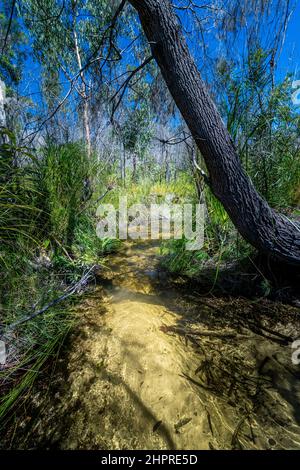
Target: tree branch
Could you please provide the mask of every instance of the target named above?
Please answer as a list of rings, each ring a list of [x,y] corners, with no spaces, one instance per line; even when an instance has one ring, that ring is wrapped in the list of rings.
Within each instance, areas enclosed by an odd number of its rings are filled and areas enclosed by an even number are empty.
[[[151,54],[145,61],[132,71],[130,73],[126,80],[125,80],[112,97],[110,101],[113,102],[116,97],[120,94],[119,98],[115,104],[113,104],[113,107],[110,119],[112,123],[113,122],[113,118],[116,111],[119,106],[124,95],[126,91],[128,85],[132,78],[141,70],[148,64],[150,63],[153,58]]]
[[[97,265],[93,265],[82,277],[78,282],[65,291],[65,293],[52,301],[39,310],[32,313],[32,314],[28,315],[12,324],[7,327],[7,332],[5,333],[12,331],[12,330],[30,320],[31,320],[44,313],[51,307],[56,305],[75,293],[79,291],[82,287],[86,285],[95,270],[96,266]],[[1,337],[5,337],[5,334],[0,336]]]
[[[13,16],[16,3],[16,0],[13,0],[12,3],[9,20],[8,25],[5,36],[4,41],[2,48],[1,55],[3,55],[6,47],[7,41],[10,31],[12,23]]]

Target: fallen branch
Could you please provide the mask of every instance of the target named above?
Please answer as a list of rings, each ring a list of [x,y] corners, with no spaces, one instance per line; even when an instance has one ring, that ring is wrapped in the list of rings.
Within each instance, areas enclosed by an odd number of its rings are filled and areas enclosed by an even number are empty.
[[[114,186],[109,184],[105,192],[99,197],[94,202],[93,200],[92,205],[95,205],[101,201],[108,193],[114,189]],[[85,205],[80,211],[79,214],[83,213],[86,210],[90,207],[89,205]]]
[[[238,338],[244,337],[244,335],[240,335],[234,332],[222,333],[215,331],[206,331],[194,330],[187,328],[172,326],[167,326],[163,325],[160,329],[164,332],[172,332],[176,334],[181,334],[191,336],[205,336],[209,337],[226,338],[235,338],[240,337]]]

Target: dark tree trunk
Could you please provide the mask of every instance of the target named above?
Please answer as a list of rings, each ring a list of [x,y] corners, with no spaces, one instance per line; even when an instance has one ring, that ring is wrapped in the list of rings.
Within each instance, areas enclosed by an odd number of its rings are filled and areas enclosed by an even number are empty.
[[[154,57],[157,62],[168,87],[204,158],[209,174],[210,185],[213,193],[221,201],[233,222],[242,236],[262,253],[274,256],[286,263],[300,265],[300,225],[271,209],[267,203],[257,192],[249,178],[243,170],[232,140],[207,90],[188,48],[172,6],[169,0],[129,0],[137,11],[143,28],[149,42]]]

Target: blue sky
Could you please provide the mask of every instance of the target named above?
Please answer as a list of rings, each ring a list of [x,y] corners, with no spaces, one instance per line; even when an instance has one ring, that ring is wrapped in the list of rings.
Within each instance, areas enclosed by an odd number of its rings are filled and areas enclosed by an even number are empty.
[[[295,79],[300,79],[300,1],[298,0],[295,10],[292,16],[288,26],[285,43],[282,52],[278,65],[277,75],[280,80],[285,76],[287,72],[291,72],[295,75]]]
[[[287,73],[292,73],[295,80],[300,79],[300,0],[297,0],[296,7],[292,15],[288,25],[285,41],[277,67],[276,76],[276,80],[280,81],[285,77]],[[41,104],[40,87],[41,80],[40,73],[40,66],[34,61],[29,53],[26,63],[22,81],[19,86],[19,90],[20,94],[30,96],[31,99],[38,104]],[[212,43],[210,47],[217,48],[217,45]],[[129,61],[129,57],[124,60],[124,66],[126,66],[126,60]],[[195,45],[194,43],[191,49],[194,49]],[[68,87],[67,82],[65,87]]]

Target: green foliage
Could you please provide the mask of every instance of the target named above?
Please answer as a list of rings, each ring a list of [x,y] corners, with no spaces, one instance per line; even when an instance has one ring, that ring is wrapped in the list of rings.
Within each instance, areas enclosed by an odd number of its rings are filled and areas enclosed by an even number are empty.
[[[258,48],[250,52],[246,67],[242,70],[236,68],[224,60],[219,61],[217,71],[220,83],[219,93],[220,107],[227,124],[228,129],[236,144],[242,163],[259,191],[268,201],[272,207],[291,213],[296,213],[296,206],[299,202],[300,161],[299,140],[300,117],[297,109],[291,101],[291,80],[289,76],[281,83],[274,85],[268,64],[270,60],[269,53]],[[209,188],[205,187],[204,194],[207,211],[205,230],[205,243],[202,250],[191,254],[184,249],[184,242],[172,241],[164,244],[165,264],[172,272],[180,272],[196,277],[206,265],[230,264],[234,261],[248,257],[254,251],[237,232],[220,202],[214,197]]]
[[[117,239],[113,239],[107,238],[99,239],[96,233],[96,225],[94,221],[90,216],[85,215],[80,217],[80,219],[74,231],[74,239],[72,247],[72,252],[76,259],[80,260],[81,263],[88,264],[97,263],[105,255],[117,251],[120,246],[120,241]]]
[[[152,134],[151,129],[151,117],[148,110],[146,106],[137,107],[129,113],[126,121],[124,126],[123,133],[124,144],[126,149],[137,152],[141,158],[144,155],[149,145]]]
[[[163,202],[166,196],[172,194],[181,201],[190,200],[195,199],[196,196],[193,182],[190,175],[183,173],[180,174],[176,180],[169,183],[163,180],[159,183],[155,172],[146,177],[142,174],[137,181],[132,181],[130,177],[124,186],[118,185],[115,189],[108,194],[105,201],[112,204],[117,208],[120,196],[127,196],[128,205],[139,203],[149,204],[155,200],[158,202]]]
[[[31,388],[36,380],[50,363],[50,360],[54,360],[67,334],[75,323],[75,318],[72,314],[70,301],[59,307],[50,309],[41,316],[20,326],[17,330],[13,331],[3,338],[7,343],[10,368],[0,370],[0,383],[1,387],[0,400],[0,430],[12,412],[29,397]],[[10,324],[23,317],[34,308],[39,308],[58,296],[62,289],[61,279],[53,273],[49,274],[47,270],[35,272],[26,262],[23,266],[23,273],[15,273],[10,279],[9,287],[2,299],[2,305],[0,305],[1,323]],[[14,260],[19,266],[20,263],[16,254]]]
[[[34,155],[30,149],[18,145],[14,134],[8,130],[2,130],[0,137],[0,225],[0,241],[1,245],[0,258],[0,319],[1,335],[3,325],[9,325],[60,296],[68,284],[81,277],[86,264],[101,263],[101,259],[106,253],[117,249],[118,241],[100,240],[96,237],[95,222],[91,214],[85,210],[85,182],[95,170],[95,166],[87,159],[85,150],[81,144],[49,145]],[[0,424],[2,425],[12,408],[20,404],[28,395],[35,380],[55,356],[75,320],[70,309],[74,297],[59,307],[52,307],[39,317],[22,325],[5,340],[14,346],[9,368],[0,371]]]
[[[17,3],[22,22],[14,15],[6,46],[0,58],[0,75],[11,87],[18,83],[22,74],[23,50],[21,44],[27,33],[33,50],[31,59],[39,62],[42,94],[36,101],[35,118],[40,122],[39,107],[51,115],[62,98],[60,110],[38,136],[53,135],[49,143],[36,151],[18,144],[15,134],[6,129],[0,132],[0,267],[1,323],[8,324],[59,296],[67,284],[80,277],[86,264],[103,264],[105,255],[118,250],[121,241],[108,238],[100,240],[96,234],[95,205],[112,180],[117,185],[102,201],[118,206],[120,196],[128,195],[128,204],[162,202],[172,193],[178,203],[199,202],[183,141],[180,165],[175,158],[170,163],[175,169],[167,183],[166,164],[150,151],[155,125],[153,111],[163,110],[166,116],[160,123],[170,121],[169,127],[164,123],[167,132],[175,130],[178,124],[173,102],[162,87],[155,88],[161,79],[153,62],[137,73],[127,88],[121,88],[125,78],[149,53],[145,40],[138,41],[139,27],[131,8],[99,42],[116,8],[116,2],[84,0],[40,0],[26,0]],[[265,51],[253,43],[243,69],[224,59],[218,62],[216,97],[243,164],[258,190],[272,206],[290,213],[295,211],[300,199],[299,186],[300,175],[299,142],[300,116],[291,103],[291,77],[276,85],[270,61],[273,51]],[[49,309],[47,313],[19,329],[13,339],[16,343],[16,366],[8,371],[0,371],[0,383],[5,384],[0,397],[0,420],[6,416],[12,405],[28,392],[38,374],[44,369],[49,357],[53,358],[67,333],[74,323],[69,301],[61,308]],[[221,204],[206,186],[203,193],[206,205],[205,241],[201,250],[189,251],[185,249],[186,239],[162,242],[163,264],[173,273],[197,277],[208,266],[214,271],[213,286],[217,278],[221,265],[229,265],[250,255],[252,250],[240,237]],[[91,138],[98,124],[94,118],[104,109],[102,117],[105,121],[113,106],[118,103],[117,125],[112,127],[102,164],[102,172],[98,171],[97,154],[88,159],[84,144],[70,141],[69,128],[62,125],[61,116],[80,122],[84,98],[90,107]],[[117,156],[113,148],[122,143],[133,165],[125,165],[124,180],[120,181]],[[11,3],[5,0],[0,8],[0,50],[7,30]],[[124,71],[120,65],[120,50],[128,43],[132,54]],[[76,113],[68,113],[63,97],[70,86],[70,104]],[[271,288],[265,280],[261,288],[267,296]],[[117,91],[113,104],[106,96]],[[78,74],[80,60],[85,70]],[[125,35],[119,35],[120,26]]]
[[[67,0],[62,3],[60,0],[22,0],[21,15],[28,30],[32,44],[32,54],[35,60],[41,65],[42,85],[45,100],[48,106],[48,111],[52,112],[59,100],[65,92],[62,82],[69,80],[69,87],[73,78],[73,95],[76,95],[75,112],[81,113],[80,105],[83,98],[82,87],[85,83],[89,84],[89,100],[91,104],[105,93],[106,88],[97,86],[97,82],[102,80],[102,73],[99,73],[99,61],[96,56],[105,56],[109,52],[111,60],[106,63],[106,69],[114,66],[115,62],[119,57],[116,47],[111,48],[108,40],[101,42],[101,34],[107,27],[115,10],[115,3],[107,0],[100,0],[96,2],[91,0]],[[79,77],[79,67],[78,54],[81,65],[85,66],[90,60],[90,64]],[[62,107],[62,111],[67,110],[66,105]],[[114,31],[111,40],[116,35]]]
[[[249,54],[247,66],[241,71],[231,68],[229,64],[223,61],[219,64],[218,71],[221,87],[221,108],[226,120],[228,129],[236,142],[243,165],[251,177],[257,189],[273,207],[282,209],[294,205],[297,201],[296,192],[300,175],[300,155],[298,141],[300,122],[300,117],[296,107],[292,103],[291,77],[287,76],[282,83],[274,84],[272,72],[269,67],[270,54],[259,48]]]
[[[62,145],[50,145],[45,148],[43,152],[43,157],[41,161],[41,183],[45,200],[43,201],[45,213],[49,215],[48,236],[62,244],[71,246],[78,217],[84,198],[84,184],[89,178],[89,173],[90,169],[85,150],[81,144],[73,143]]]
[[[34,157],[26,147],[19,147],[16,143],[14,134],[5,129],[0,131],[0,163],[0,243],[2,249],[7,248],[13,249],[19,237],[29,238],[33,241],[36,241],[37,235],[35,228],[35,222],[40,214],[40,209],[34,205],[33,201],[37,195],[39,191],[35,183],[35,175],[31,167],[27,171],[25,167],[17,164],[17,155],[20,160],[34,161]]]
[[[189,275],[194,277],[201,268],[202,263],[209,259],[209,256],[205,250],[189,251],[186,250],[186,240],[183,238],[179,240],[171,240],[166,242],[162,245],[161,254],[164,255],[162,265],[168,269],[172,273]]]
[[[0,78],[5,82],[7,86],[11,86],[15,85],[20,81],[22,74],[22,68],[25,58],[25,54],[20,45],[24,46],[27,41],[26,37],[17,18],[16,11],[18,7],[15,6],[11,23],[10,25],[10,19],[12,2],[7,0],[3,0],[0,4]]]

